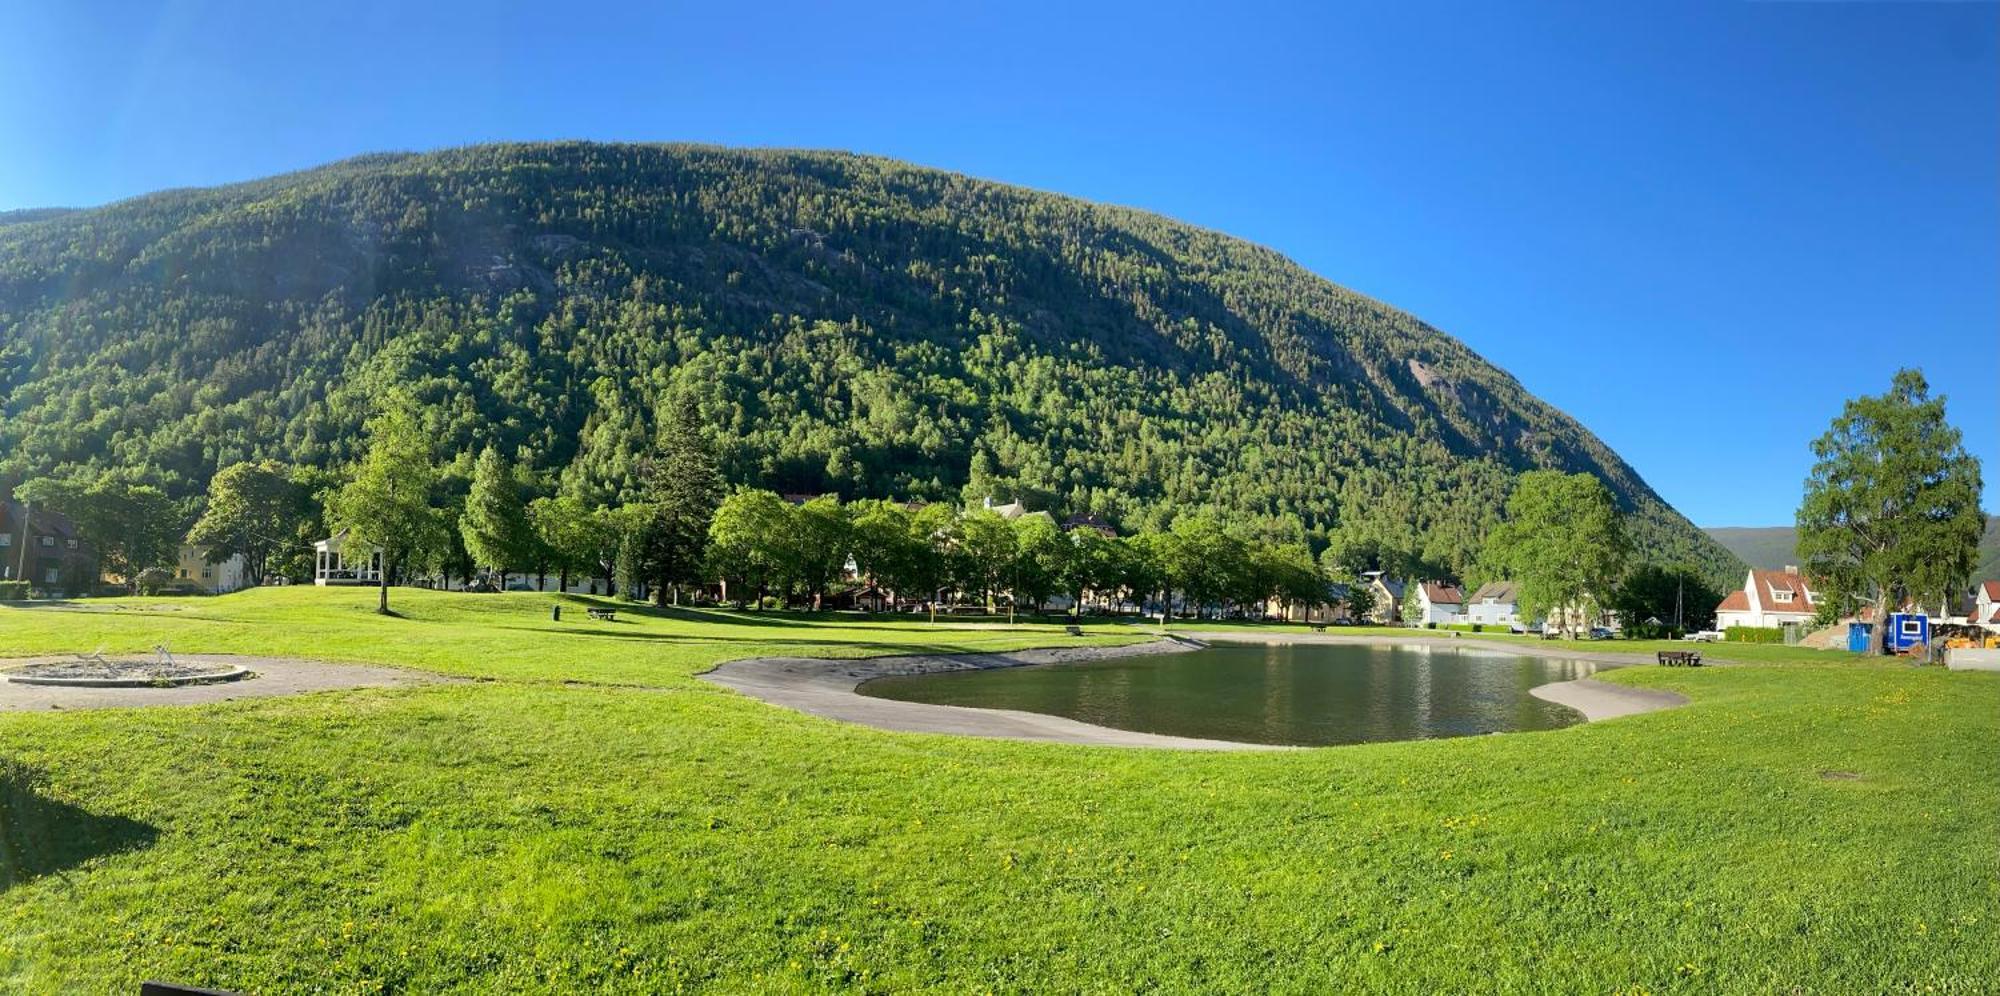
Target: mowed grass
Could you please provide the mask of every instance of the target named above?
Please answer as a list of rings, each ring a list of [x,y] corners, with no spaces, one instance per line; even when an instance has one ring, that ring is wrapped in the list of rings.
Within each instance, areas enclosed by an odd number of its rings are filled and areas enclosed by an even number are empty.
[[[760,653],[865,654],[924,647],[991,649],[1069,641],[1054,630],[678,613],[607,624],[547,623],[549,597],[395,593],[406,619],[372,618],[369,592],[293,590],[164,603],[98,603],[89,611],[0,609],[0,655],[108,647],[295,654],[406,664],[499,680],[160,709],[0,715],[0,987],[23,992],[110,991],[154,977],[254,992],[1064,991],[1993,992],[2000,972],[2000,678],[1823,656],[1816,665],[1619,670],[1609,679],[1683,691],[1689,707],[1546,733],[1233,755],[1029,744],[887,733],[804,717],[689,679],[717,661]]]

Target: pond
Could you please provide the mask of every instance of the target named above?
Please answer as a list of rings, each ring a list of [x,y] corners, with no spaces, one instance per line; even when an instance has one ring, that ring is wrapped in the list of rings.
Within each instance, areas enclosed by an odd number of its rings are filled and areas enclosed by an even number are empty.
[[[1587,661],[1541,658],[1495,651],[1418,645],[1306,644],[1217,644],[1197,651],[1086,662],[876,678],[860,685],[860,694],[922,703],[1038,712],[1114,728],[1179,736],[1269,744],[1328,745],[1464,736],[1500,732],[1556,729],[1581,721],[1577,712],[1530,696],[1533,686],[1588,676],[1597,666]]]

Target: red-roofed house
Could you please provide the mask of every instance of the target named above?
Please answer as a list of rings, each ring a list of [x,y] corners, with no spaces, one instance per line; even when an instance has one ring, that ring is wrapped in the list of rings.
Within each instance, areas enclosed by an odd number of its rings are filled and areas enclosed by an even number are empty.
[[[1974,611],[1971,621],[1975,624],[1992,631],[2000,632],[2000,580],[1987,580],[1980,583],[1975,592]]]
[[[1462,621],[1465,608],[1465,598],[1461,589],[1454,584],[1426,581],[1416,586],[1415,601],[1419,612],[1415,617],[1405,620],[1408,624],[1418,626],[1430,624],[1448,624]]]
[[[1716,629],[1725,631],[1732,626],[1757,627],[1777,627],[1787,623],[1810,624],[1817,609],[1813,594],[1806,579],[1792,566],[1780,571],[1752,569],[1748,574],[1744,588],[1729,594],[1717,607]]]

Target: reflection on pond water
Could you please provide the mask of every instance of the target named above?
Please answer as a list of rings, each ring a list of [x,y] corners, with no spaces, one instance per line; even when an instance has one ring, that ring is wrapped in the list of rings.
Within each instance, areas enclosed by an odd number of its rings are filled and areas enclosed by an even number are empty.
[[[1426,645],[1292,644],[1220,644],[1193,652],[1068,664],[878,678],[861,685],[862,694],[923,703],[1033,711],[1115,728],[1180,736],[1274,744],[1323,745],[1447,737],[1564,727],[1581,719],[1573,711],[1532,697],[1529,688],[1584,676],[1596,669],[1590,662]]]

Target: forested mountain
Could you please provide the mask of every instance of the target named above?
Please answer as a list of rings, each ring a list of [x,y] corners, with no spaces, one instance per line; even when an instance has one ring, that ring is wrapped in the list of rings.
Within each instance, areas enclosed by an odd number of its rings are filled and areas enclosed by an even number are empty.
[[[1797,530],[1791,526],[1773,527],[1714,527],[1706,530],[1717,542],[1751,566],[1762,569],[1775,569],[1788,564],[1798,564],[1800,559],[1796,551]],[[1978,549],[1973,580],[2000,579],[2000,516],[1989,516]]]
[[[628,492],[664,400],[695,399],[729,480],[785,491],[953,499],[990,493],[1067,513],[1096,512],[1132,530],[1208,505],[1253,528],[1326,537],[1454,571],[1466,570],[1518,472],[1543,466],[1598,474],[1629,513],[1638,551],[1731,579],[1741,564],[1670,508],[1599,439],[1452,338],[1405,313],[1327,282],[1267,249],[1156,216],[849,154],[574,143],[486,146],[424,154],[374,155],[243,185],[155,194],[97,209],[7,216],[0,235],[0,479],[94,469],[129,474],[193,498],[221,464],[262,457],[333,467],[355,457],[361,422],[387,393],[404,389],[422,403],[442,456],[466,461],[489,441],[537,473],[541,487],[605,501]]]

